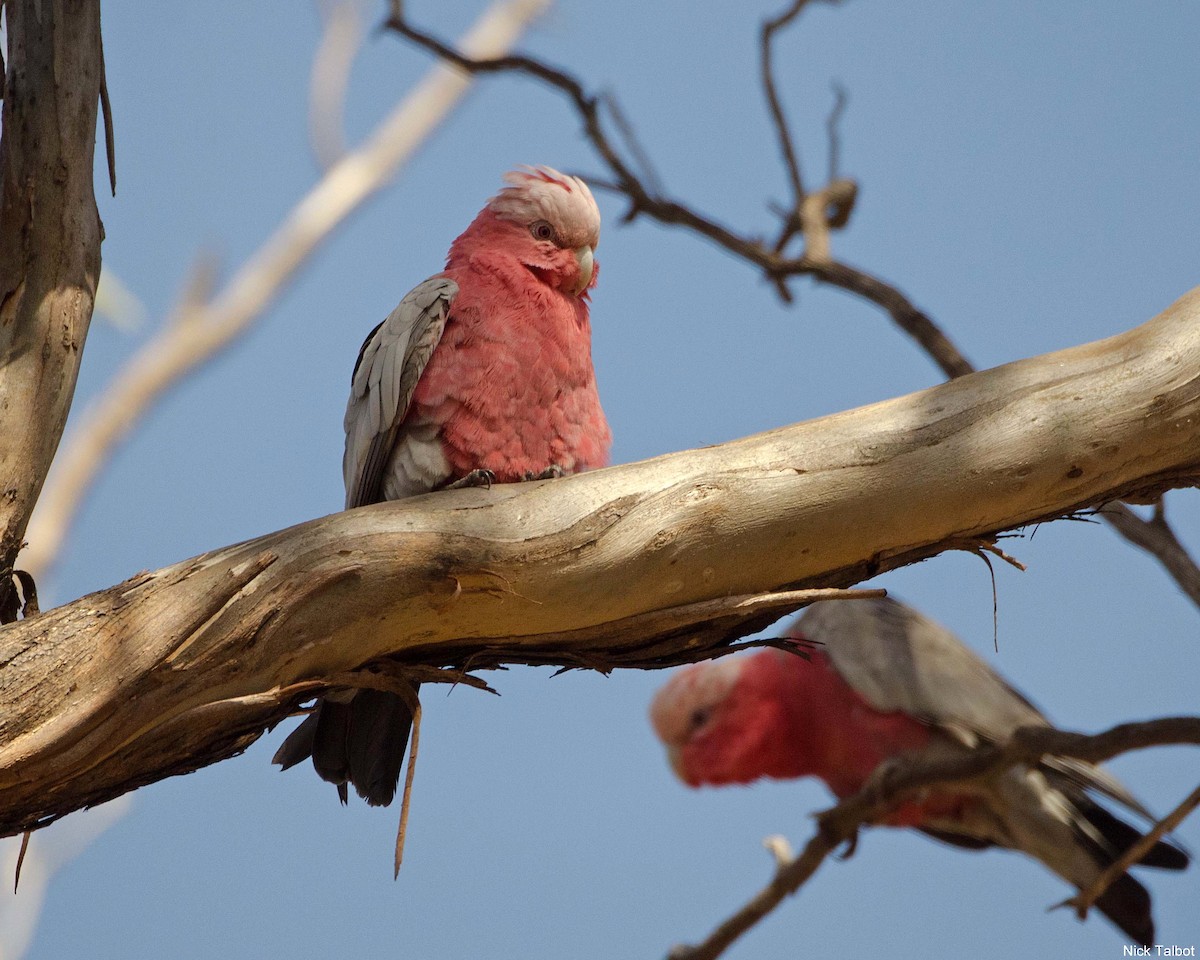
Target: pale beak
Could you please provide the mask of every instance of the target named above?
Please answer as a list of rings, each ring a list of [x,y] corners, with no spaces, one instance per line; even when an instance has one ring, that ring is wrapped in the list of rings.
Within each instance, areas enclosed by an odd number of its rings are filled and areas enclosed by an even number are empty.
[[[573,251],[579,266],[579,277],[572,291],[573,296],[579,296],[587,289],[591,282],[594,272],[594,258],[592,246],[584,245]]]

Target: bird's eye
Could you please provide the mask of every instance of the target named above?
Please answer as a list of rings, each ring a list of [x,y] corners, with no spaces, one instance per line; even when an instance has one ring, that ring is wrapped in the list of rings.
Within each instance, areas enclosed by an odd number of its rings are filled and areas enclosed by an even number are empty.
[[[711,716],[711,708],[707,707],[694,709],[689,719],[690,727],[694,731],[707,723]]]
[[[538,220],[531,225],[530,230],[534,238],[540,241],[553,241],[555,238],[555,232],[552,226],[546,220]]]

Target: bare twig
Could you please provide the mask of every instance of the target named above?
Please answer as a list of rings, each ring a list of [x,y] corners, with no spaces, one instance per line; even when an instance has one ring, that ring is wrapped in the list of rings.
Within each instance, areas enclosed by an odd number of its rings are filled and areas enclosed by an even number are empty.
[[[419,697],[410,685],[404,697],[412,717],[407,767],[402,797],[400,814],[394,853],[394,878],[398,878],[403,858],[415,771],[415,767],[419,748],[419,738],[422,715]]]
[[[840,123],[848,103],[848,96],[844,87],[836,81],[833,85],[834,102],[826,121],[826,126],[828,142],[828,181],[831,183],[840,178],[840,154],[841,150]],[[831,225],[838,227],[844,226],[845,222],[839,223],[831,220]]]
[[[1177,537],[1165,518],[1164,502],[1160,499],[1156,505],[1153,516],[1148,520],[1143,519],[1131,507],[1119,502],[1108,503],[1097,511],[1122,537],[1156,557],[1168,571],[1185,594],[1200,607],[1200,569]]]
[[[22,833],[18,855],[14,872],[14,882],[13,891],[15,895],[19,889],[21,872],[28,850],[32,834],[32,830],[27,830]]]
[[[947,377],[951,379],[971,373],[976,369],[955,344],[934,322],[930,317],[918,308],[897,288],[868,273],[840,261],[830,261],[814,274],[816,281],[834,286],[869,300],[886,311],[898,327],[912,338],[928,354]],[[782,269],[793,270],[800,266],[799,262],[784,263]]]
[[[771,835],[763,839],[763,846],[772,856],[776,862],[777,866],[782,866],[794,859],[795,855],[787,838],[781,835]]]
[[[857,196],[857,184],[853,181],[844,179],[831,182],[821,189],[806,196],[800,205],[799,220],[805,243],[805,257],[815,267],[832,263],[830,233],[836,224],[844,225],[848,220]]]
[[[763,22],[760,35],[760,49],[761,79],[769,110],[775,127],[777,139],[791,188],[793,212],[798,212],[805,196],[799,161],[782,103],[777,92],[773,70],[773,42],[776,32],[790,24],[808,4],[809,0],[793,0],[789,7],[780,14]],[[787,242],[783,239],[775,248],[780,251]]]
[[[106,77],[106,70],[103,46],[101,42],[100,49],[100,85],[99,89],[101,110],[104,128],[106,157],[111,193],[115,198],[116,190],[115,149],[115,137],[111,104]]]
[[[209,299],[203,280],[209,274],[201,264],[172,318],[126,365],[96,404],[87,410],[55,464],[25,536],[29,543],[21,565],[36,574],[50,566],[84,497],[104,463],[162,393],[245,332],[272,303],[289,280],[337,226],[393,176],[455,106],[471,84],[471,77],[439,65],[433,69],[362,145],[331,168],[218,294]],[[461,43],[470,57],[487,58],[505,52],[550,0],[499,0],[483,15]]]
[[[774,910],[784,899],[793,894],[812,876],[825,860],[844,841],[819,829],[798,856],[786,861],[777,861],[777,869],[770,882],[741,908],[724,921],[702,942],[693,946],[677,946],[670,951],[669,960],[715,960],[744,933]]]
[[[988,568],[993,602],[993,637],[994,649],[998,653],[998,629],[999,609],[997,584],[994,566],[988,554],[991,553],[1021,572],[1025,572],[1028,568],[1024,563],[1005,552],[993,540],[981,539],[968,539],[953,548],[978,556]]]
[[[649,155],[641,143],[631,123],[614,94],[601,94],[601,100],[609,112],[616,127],[624,142],[626,148],[643,173],[642,177],[651,193],[661,193],[661,180]]]
[[[1034,765],[1049,754],[1097,763],[1133,749],[1176,744],[1200,745],[1200,717],[1178,717],[1120,725],[1100,734],[1088,735],[1042,727],[1019,727],[1007,743],[981,747],[957,757],[933,760],[884,761],[888,768],[884,776],[873,775],[864,789],[817,815],[818,829],[798,856],[779,865],[770,883],[697,945],[673,949],[670,960],[715,960],[739,937],[791,895],[798,891],[833,851],[856,836],[861,827],[876,822],[915,793],[933,787],[942,787],[995,775],[1016,765]],[[1200,800],[1200,788],[1167,819],[1180,815],[1162,831],[1172,829]]]
[[[1200,804],[1200,786],[1197,786],[1170,814],[1156,823],[1153,828],[1132,845],[1100,874],[1087,889],[1066,901],[1061,905],[1074,907],[1080,920],[1086,919],[1088,911],[1113,883],[1132,866],[1136,864],[1165,836],[1181,824]]]

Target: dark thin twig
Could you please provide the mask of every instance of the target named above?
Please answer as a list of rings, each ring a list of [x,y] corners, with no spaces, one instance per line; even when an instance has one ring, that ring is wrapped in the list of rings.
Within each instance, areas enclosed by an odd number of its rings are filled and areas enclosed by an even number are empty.
[[[1179,826],[1200,804],[1200,786],[1197,786],[1171,813],[1156,823],[1153,828],[1133,844],[1098,876],[1089,887],[1060,905],[1074,907],[1080,920],[1086,919],[1088,911],[1113,883],[1132,866],[1136,864],[1164,837]]]
[[[621,156],[604,129],[600,119],[597,98],[587,94],[579,80],[558,69],[521,55],[477,61],[466,57],[443,42],[394,15],[385,26],[424,48],[467,71],[479,73],[520,72],[532,76],[569,96],[582,118],[588,138],[616,179],[588,178],[593,187],[623,194],[630,202],[627,220],[643,214],[665,224],[685,227],[713,242],[743,260],[759,267],[767,278],[778,285],[786,277],[805,275],[864,297],[886,310],[897,324],[923,347],[951,378],[974,370],[945,334],[898,289],[858,269],[836,261],[817,263],[806,257],[785,258],[759,241],[741,236],[727,226],[645,185]]]
[[[826,121],[826,127],[828,139],[828,182],[832,183],[840,178],[840,155],[841,149],[840,124],[848,102],[848,94],[844,87],[839,83],[835,81],[832,86],[834,94],[834,102]],[[831,220],[831,226],[838,227],[843,225]]]
[[[1159,499],[1151,520],[1145,520],[1126,504],[1115,502],[1106,504],[1097,511],[1122,537],[1156,557],[1167,570],[1180,588],[1196,605],[1200,607],[1200,569],[1165,519],[1163,501]]]
[[[808,4],[809,0],[793,0],[790,6],[779,15],[763,22],[760,35],[760,64],[762,85],[775,128],[778,142],[792,191],[793,213],[797,215],[805,194],[797,153],[782,104],[778,94],[773,73],[773,42],[775,34],[793,21]],[[782,249],[782,243],[776,249]]]
[[[103,45],[101,41],[100,52],[100,102],[104,126],[105,138],[106,157],[111,191],[114,198],[116,193],[115,152],[115,141],[111,103],[107,86]]]
[[[770,882],[739,910],[725,920],[701,943],[691,946],[680,946],[671,950],[668,960],[715,960],[744,933],[770,913],[787,897],[795,893],[816,871],[830,854],[846,840],[822,829],[818,829],[799,855],[779,865]]]
[[[625,146],[639,167],[650,193],[657,194],[662,191],[661,180],[651,159],[641,143],[632,125],[616,97],[610,93],[604,93],[601,98],[604,105],[608,110]]]
[[[18,891],[22,869],[32,835],[33,830],[25,830],[23,833],[14,872],[14,884],[13,891],[15,895]]]
[[[403,859],[415,772],[415,766],[419,749],[419,738],[422,715],[419,699],[413,694],[409,703],[412,719],[407,767],[402,795],[400,815],[394,852],[394,878],[398,878]]]
[[[918,308],[898,289],[870,274],[844,263],[834,260],[811,272],[817,281],[831,285],[863,297],[887,311],[896,325],[913,339],[929,355],[948,378],[952,379],[976,371],[974,367],[953,342],[925,313]],[[785,262],[781,267],[786,271],[799,271],[800,262]]]

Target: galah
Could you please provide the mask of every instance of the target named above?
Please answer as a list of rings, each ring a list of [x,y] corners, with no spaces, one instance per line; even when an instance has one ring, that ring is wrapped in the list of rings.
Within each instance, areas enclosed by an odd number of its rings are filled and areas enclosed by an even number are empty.
[[[355,364],[344,422],[346,438],[343,466],[347,509],[451,487],[549,478],[605,465],[612,437],[599,401],[592,362],[588,295],[596,283],[600,213],[585,182],[541,165],[506,173],[505,186],[451,245],[444,271],[416,286],[365,339]],[[370,805],[388,805],[394,797],[412,723],[411,707],[397,694],[362,689],[353,695],[328,695],[282,745],[273,759],[285,769],[311,756],[318,775],[336,785],[344,804],[349,782]]]
[[[787,632],[790,637],[817,643],[809,659],[776,648],[694,664],[676,673],[654,698],[650,718],[678,776],[691,787],[746,783],[762,778],[819,777],[839,799],[858,792],[882,762],[904,755],[931,757],[960,755],[978,745],[1005,740],[1018,726],[1049,726],[1045,717],[947,629],[893,599],[825,601],[811,605]],[[883,823],[916,828],[942,841],[974,850],[995,846],[1027,853],[1077,888],[1085,889],[1141,835],[1097,802],[1100,795],[1149,819],[1149,813],[1114,777],[1093,764],[1062,757],[1048,757],[1034,767],[1016,766],[992,782],[927,790],[893,810]],[[1095,903],[1131,939],[1146,946],[1155,940],[1149,893],[1126,872]],[[1139,863],[1169,869],[1185,869],[1189,856],[1177,847],[1160,840]]]

